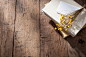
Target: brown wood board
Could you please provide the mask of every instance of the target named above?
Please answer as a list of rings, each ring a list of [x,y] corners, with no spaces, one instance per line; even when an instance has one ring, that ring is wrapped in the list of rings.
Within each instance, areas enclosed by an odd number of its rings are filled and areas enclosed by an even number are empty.
[[[15,13],[15,0],[0,0],[0,57],[12,57],[13,49],[13,41],[14,31],[14,27]]]
[[[51,0],[0,0],[0,57],[86,57],[86,28],[82,29],[74,38],[70,36],[64,39],[62,37],[60,33],[58,32],[60,31],[55,31],[54,26],[56,25],[52,26],[51,24],[53,24],[53,23],[50,18],[43,13],[42,10],[44,8],[45,4],[49,2]],[[75,0],[75,2],[76,2],[83,6],[85,3],[86,5],[86,0]]]
[[[14,57],[40,57],[40,37],[39,30],[40,32],[39,27],[39,0],[17,0],[16,3],[17,1],[16,6],[16,16],[15,25],[15,29],[14,44]]]

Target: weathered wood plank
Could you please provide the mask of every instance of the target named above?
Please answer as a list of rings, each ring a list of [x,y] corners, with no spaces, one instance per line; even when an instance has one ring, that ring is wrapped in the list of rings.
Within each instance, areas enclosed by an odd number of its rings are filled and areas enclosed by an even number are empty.
[[[79,34],[75,37],[74,38],[70,36],[65,39],[62,38],[58,31],[56,32],[51,24],[53,24],[53,23],[49,17],[48,17],[43,13],[42,12],[42,8],[43,8],[45,3],[49,2],[51,0],[40,0],[40,1],[39,3],[39,1],[39,0],[17,0],[18,1],[14,0],[0,0],[0,57],[85,57],[86,55],[86,34],[85,36],[86,32],[86,28],[85,28],[79,32]],[[76,0],[79,4],[83,6],[85,3],[86,5],[86,0]],[[40,47],[40,38],[41,40],[41,50]],[[15,2],[16,4],[16,9],[15,6]],[[39,11],[39,7],[40,9],[40,13]],[[40,2],[40,7],[39,6],[39,5]],[[39,12],[40,14],[40,16],[39,16]],[[40,19],[39,21],[39,17],[40,17]],[[13,40],[14,37],[14,42]],[[16,14],[16,16],[14,15]],[[16,19],[14,18],[16,17]],[[16,10],[16,13],[15,12]]]
[[[39,0],[17,0],[16,7],[16,16],[15,27],[15,31],[14,46],[14,57],[40,57],[40,36],[39,31],[40,33],[39,28]]]
[[[15,0],[0,0],[0,57],[12,57],[13,41],[14,27],[15,11]]]

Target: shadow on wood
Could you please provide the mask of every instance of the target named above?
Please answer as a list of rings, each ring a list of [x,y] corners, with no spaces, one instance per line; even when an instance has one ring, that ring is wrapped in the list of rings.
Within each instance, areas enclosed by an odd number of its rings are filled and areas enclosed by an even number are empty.
[[[86,51],[85,53],[86,49],[85,50],[86,46],[86,28],[83,29],[74,37],[69,36],[66,38],[65,39],[71,46],[78,54],[80,56],[82,56],[82,54],[86,56]],[[49,23],[55,28],[56,27],[55,23],[51,20]],[[57,30],[55,31],[61,35],[59,31]],[[71,54],[72,52],[71,50],[71,53],[69,49],[69,51]]]
[[[68,36],[70,37],[65,38],[65,39],[71,46],[78,54],[80,56],[82,56],[84,54],[86,57],[86,51],[85,53],[86,49],[85,50],[86,46],[86,28],[82,29],[75,37]],[[56,27],[55,23],[51,20],[49,23],[55,28]],[[55,31],[61,35],[59,31],[57,30]],[[71,53],[72,56],[72,52],[70,52],[70,50],[68,50],[70,54]]]

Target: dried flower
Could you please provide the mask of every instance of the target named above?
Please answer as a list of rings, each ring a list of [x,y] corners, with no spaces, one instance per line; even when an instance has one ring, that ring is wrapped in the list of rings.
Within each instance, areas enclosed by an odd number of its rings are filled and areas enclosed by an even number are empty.
[[[55,29],[56,30],[57,30],[56,26]]]

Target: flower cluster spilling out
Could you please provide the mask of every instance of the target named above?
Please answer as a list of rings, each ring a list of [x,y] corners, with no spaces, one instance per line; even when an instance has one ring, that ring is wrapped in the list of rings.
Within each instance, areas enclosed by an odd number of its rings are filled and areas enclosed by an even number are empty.
[[[67,16],[63,16],[65,15],[60,14],[61,18],[60,19],[60,23],[55,25],[59,26],[58,27],[58,30],[62,31],[64,27],[65,31],[68,31],[68,28],[72,26],[71,24],[73,20],[73,16],[69,15]],[[56,26],[55,29],[56,30],[57,30]]]

